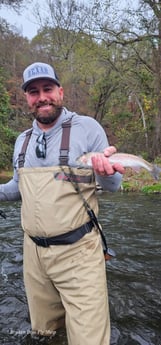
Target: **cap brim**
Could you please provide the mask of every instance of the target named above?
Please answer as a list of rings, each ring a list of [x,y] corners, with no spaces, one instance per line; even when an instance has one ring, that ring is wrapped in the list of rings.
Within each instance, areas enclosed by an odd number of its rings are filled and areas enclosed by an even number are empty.
[[[42,79],[43,80],[49,80],[56,84],[58,86],[60,86],[60,84],[58,80],[56,79],[55,79],[48,77],[44,77],[40,76],[42,77],[38,77],[31,79],[28,81],[22,84],[22,86],[21,86],[24,91],[26,91],[26,89],[29,85],[30,84],[35,81],[38,80]]]

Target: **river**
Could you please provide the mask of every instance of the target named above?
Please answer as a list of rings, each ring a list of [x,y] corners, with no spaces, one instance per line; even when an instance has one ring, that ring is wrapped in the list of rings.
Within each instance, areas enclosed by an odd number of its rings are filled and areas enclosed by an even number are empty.
[[[114,249],[117,255],[112,260],[108,261],[106,268],[107,272],[108,286],[111,320],[111,345],[161,345],[161,228],[160,224],[161,204],[161,195],[143,195],[136,193],[103,193],[98,196],[100,207],[99,219],[103,227],[109,246]],[[20,223],[20,203],[16,202],[12,203],[9,202],[5,203],[0,203],[0,209],[6,213],[7,219],[0,218],[0,239],[1,243],[0,248],[0,344],[3,345],[67,345],[65,331],[59,331],[54,338],[37,337],[36,335],[31,333],[28,310],[23,282],[23,276],[22,265],[23,259],[22,254],[23,234]]]

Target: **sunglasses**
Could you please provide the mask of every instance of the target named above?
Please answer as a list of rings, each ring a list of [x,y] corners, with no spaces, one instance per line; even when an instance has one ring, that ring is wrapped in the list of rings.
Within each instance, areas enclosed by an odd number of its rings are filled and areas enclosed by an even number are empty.
[[[37,138],[36,143],[37,141],[36,152],[36,156],[39,158],[46,158],[46,142],[45,133],[43,133]]]

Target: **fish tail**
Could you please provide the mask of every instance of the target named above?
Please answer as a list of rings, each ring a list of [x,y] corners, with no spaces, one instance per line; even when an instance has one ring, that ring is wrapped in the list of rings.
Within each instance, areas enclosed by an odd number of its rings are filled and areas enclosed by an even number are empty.
[[[159,180],[159,176],[161,172],[161,167],[157,166],[158,165],[153,165],[153,168],[151,172],[152,176],[157,180]]]

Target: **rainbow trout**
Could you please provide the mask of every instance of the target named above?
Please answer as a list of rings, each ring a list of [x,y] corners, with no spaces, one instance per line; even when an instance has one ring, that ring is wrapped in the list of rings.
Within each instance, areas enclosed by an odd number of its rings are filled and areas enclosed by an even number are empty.
[[[161,167],[158,166],[149,162],[138,156],[132,154],[124,153],[115,153],[110,156],[106,158],[109,160],[110,164],[120,163],[124,168],[130,168],[137,172],[141,169],[145,169],[157,180],[159,179],[159,175],[161,172]],[[99,154],[105,155],[103,153],[95,152],[90,152],[85,154],[84,154],[78,158],[76,160],[80,167],[88,168],[92,168],[92,163],[91,158]]]

